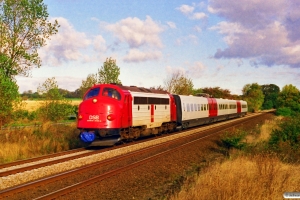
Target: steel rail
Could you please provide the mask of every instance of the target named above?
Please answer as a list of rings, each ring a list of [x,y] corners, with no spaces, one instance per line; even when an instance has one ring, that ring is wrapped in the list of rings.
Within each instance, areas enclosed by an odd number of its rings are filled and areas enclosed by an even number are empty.
[[[249,118],[241,118],[241,120],[237,120],[230,123],[229,122],[227,123],[216,126],[203,130],[197,131],[196,133],[197,129],[188,130],[183,132],[193,132],[189,135],[178,138],[149,147],[129,153],[129,154],[119,156],[102,161],[97,162],[74,170],[72,170],[58,174],[48,178],[39,179],[39,180],[26,184],[19,185],[19,186],[0,191],[0,197],[5,197],[10,196],[16,193],[22,192],[31,188],[33,188],[37,186],[43,185],[68,177],[72,176],[79,173],[83,173],[85,171],[89,170],[113,163],[117,161],[123,160],[129,157],[132,157],[154,149],[165,146],[167,144],[171,144],[176,142],[181,141],[184,139],[189,139],[200,133],[216,129],[221,129],[219,128],[223,129],[218,131],[217,132],[225,130],[241,124],[242,123],[252,120],[256,115],[253,116]],[[113,172],[108,172],[104,174],[110,174]],[[200,139],[204,138],[208,136],[206,136],[201,138]],[[224,130],[223,126],[224,127],[227,126]]]
[[[79,152],[85,150],[84,148],[78,148],[80,149],[75,149],[67,151],[60,152],[58,153],[50,154],[33,158],[21,160],[13,162],[2,164],[0,165],[0,169],[9,168],[7,167],[17,166],[23,164],[25,164],[38,161],[45,159],[47,159],[52,158],[69,154]]]

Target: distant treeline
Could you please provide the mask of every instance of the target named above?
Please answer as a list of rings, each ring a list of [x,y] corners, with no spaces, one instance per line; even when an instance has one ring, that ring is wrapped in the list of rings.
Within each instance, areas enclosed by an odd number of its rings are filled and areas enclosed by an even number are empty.
[[[59,93],[65,98],[82,98],[81,94],[82,94],[80,89],[76,89],[75,91],[70,91],[63,89],[59,89]],[[37,92],[33,92],[32,90],[29,90],[25,91],[21,94],[19,95],[21,96],[23,100],[32,99],[42,99],[43,97],[44,96],[40,94]]]

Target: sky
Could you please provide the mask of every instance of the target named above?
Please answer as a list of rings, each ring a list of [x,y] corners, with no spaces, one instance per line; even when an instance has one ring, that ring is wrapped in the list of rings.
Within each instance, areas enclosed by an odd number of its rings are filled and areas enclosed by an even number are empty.
[[[60,26],[57,34],[51,37],[46,46],[39,49],[39,54],[42,61],[42,67],[32,69],[29,77],[17,76],[17,82],[21,93],[28,90],[37,91],[38,86],[43,84],[47,78],[55,77],[59,87],[71,91],[77,90],[88,75],[97,73],[107,58],[113,58],[120,69],[120,79],[123,85],[131,86],[150,87],[162,86],[172,73],[179,71],[192,80],[195,89],[206,87],[217,87],[230,90],[232,94],[242,94],[243,87],[247,84],[257,83],[261,85],[266,84],[275,84],[281,88],[289,83],[300,89],[300,1],[290,0],[238,0],[211,0],[201,1],[179,0],[112,0],[108,1],[100,0],[43,0],[47,6],[49,15],[49,21],[57,20]]]

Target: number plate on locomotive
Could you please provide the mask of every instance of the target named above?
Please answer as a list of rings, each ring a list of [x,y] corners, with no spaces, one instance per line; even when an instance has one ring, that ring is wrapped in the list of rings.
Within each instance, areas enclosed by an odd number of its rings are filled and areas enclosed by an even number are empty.
[[[87,121],[92,122],[99,122],[100,117],[98,116],[100,115],[89,115],[89,116]]]

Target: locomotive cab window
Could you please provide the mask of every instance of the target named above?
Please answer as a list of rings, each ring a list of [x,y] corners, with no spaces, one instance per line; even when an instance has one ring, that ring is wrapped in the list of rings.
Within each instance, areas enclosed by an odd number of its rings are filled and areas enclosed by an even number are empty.
[[[87,100],[88,99],[99,95],[100,87],[96,87],[98,88],[94,88],[92,89],[85,95],[84,100]]]
[[[110,88],[104,88],[102,94],[102,96],[109,97],[114,99],[119,100],[121,99],[121,95],[120,94],[116,89]]]

